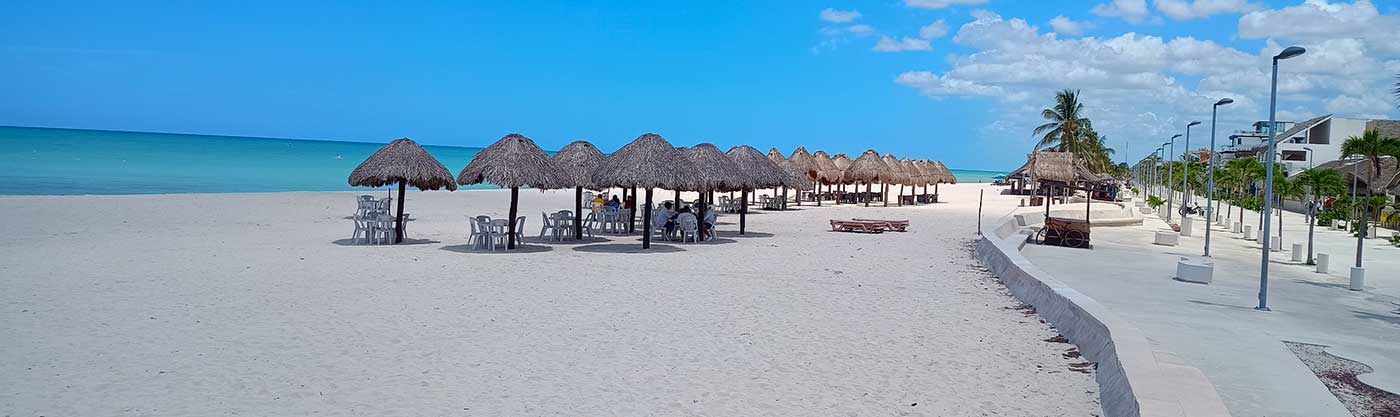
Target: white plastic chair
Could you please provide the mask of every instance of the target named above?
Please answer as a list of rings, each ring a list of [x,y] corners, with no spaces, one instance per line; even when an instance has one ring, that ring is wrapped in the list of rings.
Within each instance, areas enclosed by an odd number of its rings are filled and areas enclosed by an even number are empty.
[[[676,220],[681,242],[685,242],[688,237],[693,242],[698,242],[699,237],[697,220],[694,214],[690,213],[682,213],[677,216]]]
[[[598,218],[592,213],[588,213],[581,224],[583,234],[590,238],[594,237],[594,234],[593,234],[595,226],[598,222]]]
[[[359,243],[362,238],[368,243],[373,241],[374,228],[371,222],[362,215],[357,215],[353,217],[354,227],[354,231],[352,235],[352,243]]]
[[[595,194],[590,191],[586,191],[583,195],[583,208],[590,209],[594,207],[595,203],[594,204]]]
[[[552,217],[549,213],[541,212],[542,220],[542,224],[540,232],[538,238],[542,239],[545,238],[546,234],[553,234],[556,230],[554,226]]]
[[[474,248],[480,246],[485,247],[489,245],[494,250],[494,242],[492,234],[492,229],[490,225],[491,220],[489,216],[482,215],[472,218],[468,218],[471,228],[471,232],[468,243]]]

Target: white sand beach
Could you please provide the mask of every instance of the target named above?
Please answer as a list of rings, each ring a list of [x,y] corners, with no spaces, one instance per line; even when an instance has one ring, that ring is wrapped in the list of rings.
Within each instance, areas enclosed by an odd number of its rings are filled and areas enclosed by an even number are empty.
[[[707,244],[661,243],[641,254],[637,235],[559,244],[529,240],[514,252],[476,252],[466,247],[467,215],[505,216],[509,196],[502,190],[408,193],[409,244],[393,246],[348,245],[355,193],[308,193],[32,197],[0,197],[0,363],[0,415],[96,416],[281,415],[860,416],[883,415],[974,416],[1095,416],[1101,414],[1094,374],[1070,370],[1072,345],[1045,341],[1057,335],[974,263],[970,248],[976,226],[977,193],[985,184],[942,186],[943,203],[913,207],[810,207],[749,215],[749,235],[738,236],[735,215],[721,216],[720,237]],[[540,212],[573,208],[572,191],[522,191],[520,207],[528,232],[538,233]],[[910,232],[863,235],[830,232],[827,219],[910,218]],[[987,215],[1004,214],[1012,199],[988,199],[1002,205]]]

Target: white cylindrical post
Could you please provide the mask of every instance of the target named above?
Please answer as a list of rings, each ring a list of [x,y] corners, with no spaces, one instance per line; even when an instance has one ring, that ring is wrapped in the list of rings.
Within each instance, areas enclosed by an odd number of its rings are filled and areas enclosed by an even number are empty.
[[[1247,240],[1257,240],[1256,234],[1254,233],[1252,225],[1243,225],[1243,233]]]
[[[1282,252],[1281,240],[1281,236],[1271,236],[1270,242],[1271,250],[1277,252]]]
[[[1365,272],[1364,268],[1358,267],[1350,267],[1350,280],[1349,289],[1353,291],[1362,291],[1364,286],[1365,276]]]
[[[1231,228],[1232,233],[1242,233],[1242,222],[1236,221],[1237,222],[1233,222],[1233,224]]]
[[[1182,216],[1180,224],[1180,235],[1183,236],[1188,237],[1192,236],[1192,232],[1193,218],[1186,216]]]
[[[1317,253],[1315,262],[1316,264],[1316,272],[1319,273],[1325,274],[1329,272],[1328,264],[1329,260],[1329,255],[1324,253]]]
[[[1303,259],[1303,255],[1304,245],[1299,243],[1295,243],[1291,245],[1291,260],[1297,262],[1301,262]]]

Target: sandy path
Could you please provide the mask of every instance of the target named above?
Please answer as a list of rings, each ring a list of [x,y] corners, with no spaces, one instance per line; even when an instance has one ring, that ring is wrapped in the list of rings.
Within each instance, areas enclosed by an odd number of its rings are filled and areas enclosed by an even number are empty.
[[[517,253],[464,253],[467,214],[505,215],[505,192],[410,193],[410,236],[427,242],[397,247],[344,246],[333,242],[349,237],[354,193],[317,193],[92,197],[0,197],[0,288],[0,415],[775,415],[1087,416],[1100,414],[1093,375],[1068,371],[1064,344],[1044,342],[1053,331],[1017,309],[1002,287],[975,266],[968,249],[975,226],[976,186],[955,186],[942,191],[949,204],[903,208],[824,207],[749,216],[751,236],[739,237],[725,224],[715,244],[661,245],[656,254],[627,253],[636,237],[586,244],[530,244]],[[826,218],[907,217],[915,222],[909,233],[868,236],[826,232]],[[538,231],[538,212],[571,207],[571,192],[521,192],[529,231]]]

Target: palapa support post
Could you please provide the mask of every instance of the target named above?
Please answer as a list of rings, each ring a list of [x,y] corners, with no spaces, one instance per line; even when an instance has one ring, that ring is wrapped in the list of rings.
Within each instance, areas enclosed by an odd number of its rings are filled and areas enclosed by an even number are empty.
[[[749,191],[746,189],[741,191],[741,206],[740,211],[739,234],[745,234],[746,226],[746,215],[748,207],[748,197]]]
[[[517,229],[517,218],[518,198],[519,186],[511,187],[511,201],[509,209],[509,233],[507,245],[507,249],[515,249],[517,238],[519,234]]]
[[[401,243],[404,239],[404,223],[405,219],[403,211],[404,211],[404,202],[406,187],[407,185],[405,181],[400,181],[398,189],[398,198],[396,216],[396,236],[395,243]]]
[[[681,206],[681,203],[680,190],[675,190],[674,193],[673,205],[675,210],[679,210]]]
[[[651,215],[652,198],[653,196],[652,188],[647,188],[646,191],[645,204],[643,208],[644,217],[647,219],[644,224],[643,242],[642,245],[643,249],[647,249],[650,247],[652,231],[651,230],[652,225],[650,221]]]
[[[635,233],[636,216],[637,208],[636,202],[638,193],[638,187],[631,187],[632,209],[628,212],[629,222],[627,227],[628,233]],[[648,194],[646,202],[649,207],[651,201],[650,194],[650,189],[648,189]]]
[[[870,200],[869,196],[871,192],[871,185],[868,181],[865,185],[866,185],[866,189],[864,197],[864,206],[868,208],[870,204]]]
[[[903,200],[902,198],[904,190],[904,184],[901,184],[900,187],[898,198],[897,197],[898,202],[898,206],[902,207],[903,205]]]
[[[780,206],[781,210],[787,210],[787,187],[783,186],[781,189],[781,204]]]
[[[582,240],[582,209],[583,187],[576,187],[576,204],[574,230],[575,239]]]
[[[882,203],[884,207],[888,207],[888,184],[883,182],[882,183],[881,195],[882,197]]]

